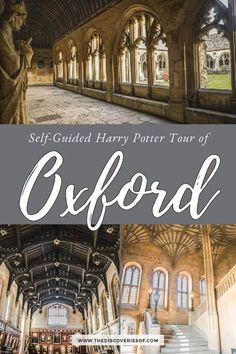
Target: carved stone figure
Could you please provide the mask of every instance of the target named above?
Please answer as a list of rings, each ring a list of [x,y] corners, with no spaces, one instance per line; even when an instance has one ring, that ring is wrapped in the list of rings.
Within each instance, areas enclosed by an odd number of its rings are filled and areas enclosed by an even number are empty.
[[[30,45],[31,39],[27,41],[19,41],[14,44],[13,37],[13,33],[19,31],[25,23],[27,16],[27,11],[24,1],[14,0],[7,1],[2,15],[0,19],[0,124],[27,124],[28,122],[25,99],[27,87],[27,68],[30,64],[33,56],[33,51]]]

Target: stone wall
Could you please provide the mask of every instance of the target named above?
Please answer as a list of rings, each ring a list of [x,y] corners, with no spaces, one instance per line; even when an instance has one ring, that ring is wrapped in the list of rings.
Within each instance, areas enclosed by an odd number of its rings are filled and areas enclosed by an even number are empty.
[[[39,84],[52,84],[53,82],[53,59],[52,50],[50,49],[34,49],[34,55],[32,59],[32,63],[31,68],[28,69],[28,75],[29,83],[30,85]]]
[[[151,286],[152,271],[157,267],[163,267],[167,270],[169,275],[168,298],[168,304],[166,309],[159,309],[158,316],[161,323],[170,324],[187,324],[189,317],[189,311],[187,310],[182,311],[177,308],[177,278],[179,273],[184,271],[189,273],[192,278],[192,286],[195,297],[193,301],[193,305],[195,309],[200,304],[199,287],[199,280],[204,274],[204,267],[202,258],[196,255],[183,256],[176,260],[176,264],[174,266],[172,260],[158,247],[154,245],[140,245],[132,245],[132,247],[123,249],[122,252],[122,266],[124,267],[127,262],[137,262],[142,268],[142,274],[138,305],[134,309],[122,308],[122,314],[136,318],[139,322],[148,304],[148,292]]]
[[[0,300],[0,318],[3,318],[4,312],[5,314],[4,303],[7,296],[7,292],[9,277],[9,272],[5,264],[3,262],[0,267],[0,275],[1,283]]]
[[[33,315],[32,319],[31,330],[36,329],[45,329],[49,327],[48,324],[48,308],[51,306],[46,306],[42,308],[42,313],[40,313],[38,309]],[[77,311],[74,315],[73,310],[70,306],[62,305],[67,308],[68,314],[68,322],[67,329],[84,330],[84,323],[82,315]]]
[[[215,286],[217,286],[220,282],[236,264],[236,248],[235,244],[233,247],[232,245],[227,248],[226,249],[221,257],[215,266]]]
[[[231,353],[231,349],[236,349],[236,327],[234,323],[236,316],[236,308],[235,304],[236,294],[236,284],[227,291],[218,301],[219,322],[220,326],[221,338],[221,344],[222,354],[226,354]]]

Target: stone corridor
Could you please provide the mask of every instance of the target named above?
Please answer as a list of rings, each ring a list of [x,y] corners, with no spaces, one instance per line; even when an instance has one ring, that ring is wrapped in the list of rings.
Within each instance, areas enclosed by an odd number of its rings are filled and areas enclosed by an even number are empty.
[[[27,92],[27,108],[31,119],[30,123],[37,124],[170,124],[166,120],[147,114],[123,107],[115,105],[99,100],[60,89],[53,86],[30,86]]]

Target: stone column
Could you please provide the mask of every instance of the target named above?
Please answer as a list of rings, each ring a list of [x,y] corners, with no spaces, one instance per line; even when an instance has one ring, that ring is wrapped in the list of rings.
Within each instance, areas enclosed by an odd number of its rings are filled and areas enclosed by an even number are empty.
[[[236,113],[235,112],[236,108],[236,0],[230,0],[229,3],[229,11],[231,18],[231,26],[232,30],[231,37],[231,66],[232,84],[232,112]]]
[[[134,95],[134,84],[135,86],[137,76],[136,73],[138,69],[136,63],[137,65],[136,54],[137,56],[137,51],[135,47],[132,47],[131,52],[131,95]]]
[[[217,354],[221,353],[220,343],[219,322],[216,300],[215,292],[214,277],[213,264],[211,244],[210,233],[210,225],[202,225],[202,235],[203,253],[205,273],[206,283],[206,298],[208,317],[208,345],[210,350]]]
[[[148,85],[148,98],[151,98],[152,94],[153,78],[153,62],[154,50],[151,46],[147,47],[147,67]]]
[[[63,69],[63,83],[66,85],[68,81],[68,65],[66,61],[67,60],[63,61],[63,66],[64,64]]]
[[[169,50],[169,64],[170,86],[169,109],[169,118],[179,122],[184,122],[185,118],[185,109],[188,104],[187,100],[186,83],[186,63],[185,50],[182,38],[180,38],[180,29],[173,31],[169,34],[169,38],[168,47],[173,50]]]
[[[25,337],[25,330],[26,320],[26,316],[25,311],[22,315],[20,330],[21,330],[20,345],[19,354],[24,353]]]

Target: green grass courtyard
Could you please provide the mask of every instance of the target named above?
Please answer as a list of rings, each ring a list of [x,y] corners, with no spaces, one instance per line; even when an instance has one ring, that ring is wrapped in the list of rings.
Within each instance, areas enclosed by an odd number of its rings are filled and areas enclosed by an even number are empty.
[[[231,90],[232,86],[231,85],[231,74],[229,73],[225,74],[208,74],[208,83],[206,87],[206,88],[213,89],[222,89]]]

